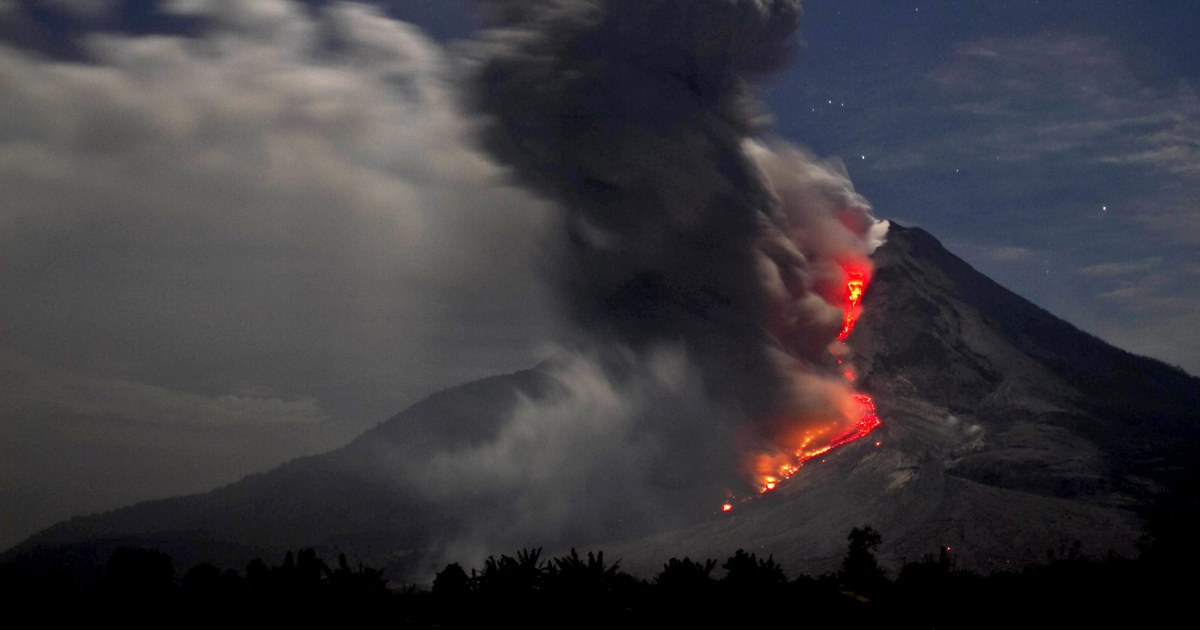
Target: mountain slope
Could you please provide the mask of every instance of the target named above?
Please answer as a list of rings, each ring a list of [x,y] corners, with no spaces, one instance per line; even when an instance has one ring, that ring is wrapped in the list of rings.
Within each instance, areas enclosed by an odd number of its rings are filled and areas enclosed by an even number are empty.
[[[651,575],[669,556],[725,557],[738,547],[775,555],[791,573],[833,570],[844,548],[849,528],[870,522],[884,534],[883,559],[895,563],[950,546],[965,569],[1003,569],[1045,560],[1047,550],[1065,551],[1078,541],[1084,552],[1132,554],[1142,528],[1137,511],[1154,500],[1167,476],[1196,440],[1200,380],[1156,361],[1131,355],[1080,331],[984,277],[919,229],[896,226],[876,255],[877,273],[864,301],[864,313],[851,339],[864,388],[875,396],[883,426],[870,436],[814,462],[770,495],[655,536],[606,545],[630,569]],[[387,569],[394,578],[425,573],[436,548],[454,539],[458,523],[397,480],[379,473],[377,449],[402,444],[409,454],[465,442],[487,442],[522,400],[551,400],[563,388],[548,371],[536,369],[467,384],[429,397],[335,452],[301,459],[205,494],[144,503],[107,513],[72,519],[41,532],[6,555],[11,558],[37,549],[142,540],[168,550],[182,567],[206,559],[235,567],[249,557],[305,546],[344,551]]]
[[[1169,366],[1115,348],[1055,317],[976,272],[921,229],[893,226],[887,244],[876,253],[877,272],[864,300],[864,313],[851,339],[864,388],[875,396],[883,426],[868,438],[809,465],[773,494],[738,508],[728,516],[614,550],[634,568],[652,571],[671,555],[723,557],[742,545],[773,554],[793,571],[833,571],[845,549],[845,534],[851,527],[870,523],[883,533],[882,557],[894,565],[951,546],[960,567],[987,571],[1044,561],[1048,552],[1065,553],[1078,541],[1084,553],[1132,555],[1143,528],[1138,513],[1155,499],[1165,479],[1195,447],[1200,380]]]
[[[403,441],[412,449],[432,449],[449,440],[485,440],[524,397],[536,399],[547,396],[556,384],[542,371],[535,369],[476,381],[435,394],[372,429],[343,448],[322,455],[299,458],[274,469],[201,494],[145,502],[104,513],[73,518],[45,530],[7,552],[6,560],[40,548],[73,545],[145,544],[167,551],[181,567],[208,560],[223,566],[240,566],[254,556],[274,557],[286,550],[307,547],[333,552],[342,551],[389,567],[393,576],[403,575],[415,560],[416,548],[431,530],[452,534],[454,522],[438,522],[435,510],[377,473],[373,451],[381,445]]]

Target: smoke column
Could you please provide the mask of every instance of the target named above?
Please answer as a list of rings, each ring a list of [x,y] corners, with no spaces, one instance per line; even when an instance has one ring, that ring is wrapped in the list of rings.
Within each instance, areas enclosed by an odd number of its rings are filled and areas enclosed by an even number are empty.
[[[869,255],[887,232],[836,162],[820,162],[798,148],[758,140],[767,123],[752,92],[753,83],[788,62],[802,11],[795,0],[486,0],[481,3],[495,23],[474,52],[473,95],[487,149],[512,168],[520,181],[561,206],[568,251],[555,265],[555,278],[570,318],[590,337],[643,352],[662,343],[680,343],[701,372],[709,396],[732,402],[749,421],[738,433],[744,447],[773,442],[811,422],[854,422],[851,391],[829,351],[844,322],[839,300],[850,268],[870,274]]]

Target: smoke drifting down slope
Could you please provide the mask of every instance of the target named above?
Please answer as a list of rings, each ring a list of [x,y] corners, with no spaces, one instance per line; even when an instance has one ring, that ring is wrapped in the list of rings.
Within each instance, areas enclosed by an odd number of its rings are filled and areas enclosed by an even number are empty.
[[[569,2],[483,2],[497,23],[475,50],[474,103],[485,118],[485,144],[523,183],[559,203],[568,243],[553,273],[569,316],[594,343],[632,348],[638,354],[665,343],[681,342],[714,400],[734,403],[749,421],[736,428],[741,453],[795,451],[802,436],[820,430],[837,437],[861,419],[863,412],[840,366],[849,353],[834,344],[847,324],[843,293],[853,273],[868,282],[871,271],[869,256],[887,231],[849,181],[839,163],[819,161],[798,148],[758,139],[766,126],[752,91],[753,82],[786,63],[801,14],[798,2],[715,0],[684,1],[582,0]]]
[[[357,542],[404,565],[403,574],[429,576],[450,561],[478,565],[486,555],[526,546],[596,546],[678,528],[714,512],[728,494],[752,498],[766,481],[760,465],[799,465],[804,456],[857,431],[867,416],[844,372],[852,359],[837,337],[847,324],[845,293],[853,273],[870,282],[870,254],[885,232],[836,162],[821,162],[799,149],[762,138],[766,126],[752,93],[753,83],[787,62],[800,15],[797,3],[694,0],[639,2],[485,2],[497,22],[468,48],[468,92],[485,146],[524,185],[555,205],[564,238],[547,257],[561,303],[578,333],[576,347],[519,378],[520,388],[481,386],[479,399],[461,390],[415,409],[327,457],[289,464],[296,490],[284,491],[266,477],[210,495],[196,511],[167,515],[169,523],[133,516],[109,531],[185,531],[206,520],[210,531],[258,545],[308,546],[336,536],[343,546]],[[369,25],[386,24],[386,17],[371,14]]]

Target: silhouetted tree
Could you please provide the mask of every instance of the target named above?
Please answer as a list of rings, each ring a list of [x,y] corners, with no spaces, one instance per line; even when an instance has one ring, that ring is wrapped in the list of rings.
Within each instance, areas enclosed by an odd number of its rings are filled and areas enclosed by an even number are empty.
[[[884,575],[877,562],[875,551],[882,542],[882,536],[868,524],[860,528],[853,528],[848,535],[849,543],[847,553],[843,560],[839,576],[845,586],[855,592],[865,595],[872,595],[878,591],[885,579]]]
[[[171,557],[163,552],[155,550],[123,547],[115,550],[107,563],[106,570],[101,586],[102,600],[113,610],[135,617],[141,617],[145,614],[171,606],[175,600],[176,588],[174,568]]]
[[[926,554],[920,561],[907,563],[902,568],[896,582],[923,585],[943,581],[954,570],[954,560],[948,547],[941,547],[936,558],[931,554]]]
[[[619,573],[619,561],[610,566],[606,566],[603,557],[603,551],[595,553],[588,551],[586,563],[573,547],[569,554],[560,558],[553,559],[549,567],[548,579],[560,585],[572,588],[580,588],[588,590],[599,588],[611,587]]]
[[[247,564],[245,571],[245,588],[253,599],[263,599],[267,597],[270,586],[270,569],[261,558],[255,558]]]
[[[672,558],[665,564],[663,570],[655,577],[655,583],[662,589],[668,593],[681,593],[686,592],[703,593],[715,583],[710,574],[716,565],[716,561],[711,559],[706,560],[704,564],[690,560],[687,556],[682,559]]]
[[[315,549],[311,548],[300,549],[295,567],[296,575],[299,582],[307,587],[311,587],[321,582],[323,576],[329,575],[329,568],[317,555]],[[345,561],[344,554],[341,554],[341,561]]]
[[[202,563],[192,567],[183,577],[180,584],[181,596],[191,615],[198,615],[203,618],[214,619],[224,612],[244,604],[244,582],[235,571],[229,570],[222,571],[211,563]]]
[[[520,550],[515,558],[502,554],[499,560],[490,555],[485,562],[484,567],[478,578],[478,587],[481,592],[488,594],[528,594],[541,590],[546,565],[540,558],[541,548]]]
[[[360,605],[382,601],[388,593],[386,585],[387,581],[383,576],[382,570],[365,567],[359,562],[356,569],[350,568],[344,553],[339,553],[338,568],[331,570],[322,563],[323,570],[326,576],[326,581],[333,597],[343,603],[351,602]]]
[[[774,594],[783,586],[787,584],[787,578],[779,564],[774,561],[772,555],[764,560],[758,559],[754,553],[748,553],[741,548],[721,566],[727,572],[721,583],[740,596],[751,594],[766,596]]]
[[[619,571],[619,561],[609,566],[604,561],[603,552],[587,552],[586,562],[573,547],[569,554],[551,561],[545,576],[546,589],[553,597],[565,597],[577,600],[588,599],[592,605],[612,604],[621,592],[632,585],[633,578]]]
[[[435,576],[432,587],[433,594],[439,597],[456,598],[468,595],[472,589],[472,580],[459,563],[451,563]]]

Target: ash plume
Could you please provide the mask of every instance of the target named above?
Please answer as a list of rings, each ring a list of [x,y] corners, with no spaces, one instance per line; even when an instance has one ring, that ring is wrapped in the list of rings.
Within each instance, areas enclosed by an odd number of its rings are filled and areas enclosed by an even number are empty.
[[[548,385],[535,393],[523,392],[514,411],[498,411],[484,434],[471,438],[464,427],[444,429],[461,434],[459,441],[431,441],[414,429],[401,441],[381,445],[389,479],[431,519],[417,526],[431,554],[426,570],[448,561],[480,561],[484,555],[523,546],[558,548],[611,542],[675,528],[718,510],[724,498],[757,492],[760,465],[791,460],[798,432],[820,425],[832,438],[863,415],[833,353],[845,317],[841,295],[850,272],[870,273],[869,254],[887,230],[850,184],[840,164],[761,137],[768,123],[753,95],[753,83],[788,62],[800,14],[797,2],[716,0],[483,2],[495,25],[463,49],[468,96],[484,146],[519,182],[555,206],[563,237],[546,257],[561,305],[578,334],[571,349],[536,370]]]
[[[481,2],[496,25],[474,50],[474,105],[483,116],[484,145],[526,185],[558,203],[567,239],[562,258],[554,261],[554,277],[569,317],[587,335],[642,351],[662,343],[680,342],[704,375],[707,390],[715,399],[734,401],[755,424],[748,439],[771,438],[779,423],[845,417],[848,386],[837,374],[828,350],[843,322],[836,292],[845,285],[846,265],[869,269],[868,256],[887,231],[835,162],[820,162],[800,149],[758,140],[767,123],[753,94],[753,84],[790,59],[802,11],[795,0],[494,0]]]

